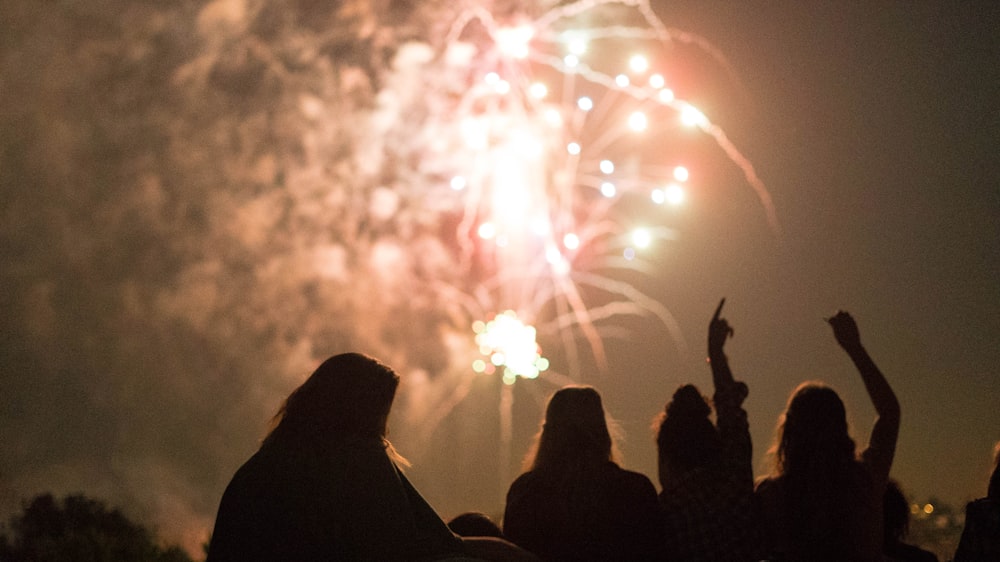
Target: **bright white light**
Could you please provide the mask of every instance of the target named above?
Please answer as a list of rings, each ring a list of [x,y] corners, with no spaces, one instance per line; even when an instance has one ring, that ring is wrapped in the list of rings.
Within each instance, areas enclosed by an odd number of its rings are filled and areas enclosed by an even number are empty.
[[[488,72],[484,77],[484,82],[489,85],[495,85],[500,79],[499,75],[495,72]]]
[[[579,57],[572,54],[570,54],[565,56],[563,61],[565,66],[569,68],[575,68],[579,63]]]
[[[657,96],[661,103],[671,103],[675,98],[673,91],[669,89],[663,88],[665,89],[660,90]]]
[[[511,88],[510,83],[505,80],[501,80],[496,83],[495,87],[496,91],[500,94],[505,94],[509,92]]]
[[[699,126],[699,127],[707,125],[708,121],[707,117],[695,107],[687,104],[681,111],[680,118],[683,124],[690,127]]]
[[[590,111],[593,107],[593,101],[588,97],[582,97],[578,99],[577,104],[580,109],[584,111]]]
[[[666,200],[666,195],[663,189],[654,189],[651,193],[651,198],[653,202],[659,205],[664,203]]]
[[[652,241],[652,237],[649,231],[644,228],[638,228],[632,232],[632,240],[635,245],[641,249],[648,248]]]
[[[483,222],[477,230],[478,235],[483,239],[493,239],[496,235],[496,226],[489,222]]]
[[[575,38],[570,41],[568,45],[568,49],[570,53],[577,56],[581,56],[586,53],[587,49],[587,43],[585,39],[581,38]]]
[[[551,265],[555,264],[562,260],[562,256],[558,249],[554,246],[549,246],[546,250],[546,261]]]
[[[649,78],[649,84],[651,88],[658,89],[663,88],[665,84],[665,80],[663,76],[659,74],[652,74]]]
[[[676,184],[672,184],[667,187],[665,194],[667,203],[674,206],[682,204],[685,199],[685,193],[682,187]]]
[[[495,39],[498,49],[507,56],[518,59],[522,59],[528,56],[529,52],[529,44],[534,35],[534,27],[527,25],[517,26],[519,27],[507,28],[503,28],[496,30]]]
[[[622,88],[627,88],[630,84],[630,80],[628,76],[624,74],[620,74],[615,77],[615,81],[616,85]]]
[[[690,176],[689,170],[683,166],[676,166],[673,171],[673,176],[677,181],[684,182],[688,180]]]
[[[649,67],[649,63],[647,58],[640,54],[636,54],[631,57],[629,61],[629,66],[632,71],[638,73],[643,73],[647,71]]]
[[[567,233],[563,238],[564,245],[567,249],[574,250],[579,248],[580,242],[579,238],[576,234],[572,233]]]
[[[504,379],[507,384],[513,384],[515,377],[536,378],[540,373],[548,368],[548,361],[540,355],[540,349],[537,343],[535,328],[521,322],[513,311],[508,310],[498,315],[479,330],[475,338],[476,342],[489,358],[490,362],[497,367],[504,366]]]
[[[549,108],[544,113],[546,121],[551,125],[557,127],[562,124],[562,115],[557,109],[553,108]]]
[[[450,182],[450,188],[456,191],[460,191],[464,189],[467,185],[466,179],[462,176],[454,176]]]
[[[608,198],[614,197],[617,191],[616,187],[613,183],[609,182],[602,182],[600,188],[601,194]]]
[[[609,160],[602,160],[599,165],[599,170],[605,174],[612,174],[615,169],[614,163]]]
[[[636,132],[640,132],[646,130],[648,126],[648,120],[645,114],[639,111],[635,111],[629,116],[628,122],[630,129]]]
[[[534,82],[529,88],[529,94],[533,97],[537,99],[542,99],[546,97],[548,93],[548,89],[546,85],[540,82]]]
[[[571,155],[578,155],[581,151],[581,147],[577,142],[572,142],[567,145],[567,152]]]

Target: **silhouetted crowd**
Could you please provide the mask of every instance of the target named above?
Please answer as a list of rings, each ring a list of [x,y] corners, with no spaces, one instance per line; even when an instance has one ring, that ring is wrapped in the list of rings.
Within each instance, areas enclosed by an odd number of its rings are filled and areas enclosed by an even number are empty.
[[[645,475],[621,468],[600,394],[590,386],[560,388],[549,400],[541,429],[521,475],[510,485],[501,525],[481,513],[469,512],[445,523],[411,484],[400,467],[407,464],[386,439],[387,420],[400,378],[391,368],[365,355],[350,352],[329,358],[285,400],[259,450],[234,475],[222,498],[208,552],[208,562],[261,560],[290,561],[353,560],[510,560],[582,561],[635,560],[718,561],[935,561],[935,555],[904,542],[910,507],[890,475],[900,424],[900,405],[891,387],[864,347],[855,320],[843,311],[828,319],[836,341],[855,366],[878,416],[865,446],[859,448],[849,434],[845,407],[835,390],[819,381],[804,382],[793,391],[779,420],[772,450],[773,472],[754,482],[748,417],[743,407],[749,387],[733,377],[723,346],[734,331],[721,315],[724,298],[708,325],[708,357],[714,389],[710,400],[691,384],[679,386],[655,422],[660,494]],[[967,505],[965,527],[954,560],[1000,560],[1000,446],[998,442],[988,495]]]

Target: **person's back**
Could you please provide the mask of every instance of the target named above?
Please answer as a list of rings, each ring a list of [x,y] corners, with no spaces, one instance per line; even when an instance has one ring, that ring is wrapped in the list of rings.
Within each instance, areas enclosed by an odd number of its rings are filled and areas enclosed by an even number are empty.
[[[709,325],[708,354],[715,389],[714,400],[717,421],[714,425],[709,418],[712,409],[694,385],[684,385],[677,389],[658,422],[657,441],[660,482],[662,489],[659,499],[662,510],[667,560],[702,561],[756,561],[759,547],[758,520],[753,498],[752,446],[746,412],[741,405],[748,394],[747,385],[734,380],[724,349],[724,342],[733,332],[727,321],[720,317],[725,298],[720,303]]]
[[[568,483],[559,474],[547,475],[532,471],[523,474],[512,484],[508,493],[503,530],[509,540],[547,560],[649,560],[658,557],[658,512],[655,489],[649,479],[638,473],[622,469],[610,461],[592,477]]]
[[[868,444],[858,459],[855,455],[855,444],[848,431],[845,407],[838,394],[822,383],[803,383],[793,393],[779,424],[774,449],[775,473],[759,482],[755,493],[760,507],[765,555],[780,560],[820,561],[825,560],[882,561],[883,539],[882,500],[894,456],[900,421],[900,407],[892,389],[861,343],[857,326],[850,314],[839,312],[829,320],[836,339],[855,365],[878,415],[872,429]]]
[[[876,495],[870,475],[858,462],[846,470],[836,483],[822,486],[811,486],[811,482],[796,481],[785,476],[765,478],[758,483],[756,493],[762,518],[765,522],[765,542],[768,554],[782,560],[810,561],[881,560],[882,542],[881,510],[875,499]]]
[[[599,393],[591,387],[566,387],[557,392],[548,403],[543,427],[529,470],[514,481],[509,490],[503,523],[503,532],[514,543],[547,560],[642,560],[659,559],[662,554],[659,517],[655,488],[646,476],[620,468],[613,460],[612,443]]]
[[[292,561],[335,560],[407,560],[456,556],[464,552],[463,545],[405,478],[394,463],[392,446],[385,440],[386,422],[399,379],[395,372],[373,359],[359,354],[341,354],[328,359],[285,402],[276,418],[276,424],[258,451],[236,473],[223,494],[207,556],[207,562],[258,560]]]

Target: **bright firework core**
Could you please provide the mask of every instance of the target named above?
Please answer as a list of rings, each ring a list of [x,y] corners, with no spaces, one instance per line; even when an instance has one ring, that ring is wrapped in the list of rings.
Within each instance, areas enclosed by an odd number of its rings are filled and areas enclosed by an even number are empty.
[[[472,326],[477,335],[475,339],[480,351],[488,360],[479,359],[473,362],[473,370],[482,373],[493,373],[498,368],[503,367],[503,381],[508,385],[513,384],[518,376],[531,379],[537,378],[540,372],[547,370],[549,365],[548,360],[540,355],[540,348],[536,340],[536,332],[535,328],[522,322],[514,311],[508,310],[498,315],[489,322],[476,321]]]

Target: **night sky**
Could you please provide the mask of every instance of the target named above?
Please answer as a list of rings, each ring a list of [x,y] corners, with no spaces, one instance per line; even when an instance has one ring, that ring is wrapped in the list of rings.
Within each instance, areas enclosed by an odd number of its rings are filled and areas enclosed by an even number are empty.
[[[404,375],[389,436],[412,462],[413,481],[445,518],[470,509],[499,514],[506,485],[498,461],[499,382],[484,376],[465,385],[453,411],[427,412],[419,403],[448,403],[441,344],[421,323],[447,320],[428,313],[398,318],[395,301],[424,301],[410,277],[376,283],[342,263],[320,272],[334,290],[299,275],[319,235],[351,221],[349,197],[330,202],[344,214],[302,213],[278,220],[269,213],[284,197],[309,202],[310,143],[333,143],[353,125],[348,117],[285,150],[316,122],[283,114],[285,92],[316,85],[275,76],[230,54],[227,37],[252,32],[276,42],[288,38],[295,22],[263,26],[309,3],[274,2],[276,13],[108,2],[46,4],[17,0],[0,7],[0,338],[0,504],[5,515],[38,491],[82,492],[106,499],[191,546],[204,539],[230,474],[254,451],[278,402],[327,355],[352,349],[380,355]],[[684,337],[679,342],[654,318],[628,318],[605,325],[608,366],[563,367],[557,339],[547,344],[555,369],[598,388],[625,433],[625,465],[656,479],[651,422],[678,385],[690,381],[710,395],[710,375],[703,359],[707,322],[720,297],[736,334],[726,347],[736,377],[745,381],[758,476],[765,474],[774,426],[791,390],[803,380],[825,380],[843,396],[858,445],[865,443],[874,413],[859,379],[822,319],[843,308],[856,316],[865,345],[898,394],[904,418],[892,474],[918,502],[935,497],[956,506],[985,493],[992,446],[1000,437],[1000,310],[1000,32],[1000,9],[990,2],[691,2],[654,3],[666,26],[699,34],[725,54],[729,70],[699,49],[678,43],[664,62],[667,81],[725,130],[771,191],[781,229],[775,230],[739,169],[710,141],[694,141],[679,150],[694,179],[685,205],[665,219],[678,235],[646,258],[647,273],[622,276],[670,310]],[[512,390],[513,440],[508,478],[515,476],[554,381],[519,381]],[[342,117],[372,94],[359,86],[329,111]],[[362,61],[348,31],[326,55]],[[330,164],[323,193],[339,191],[351,175]],[[418,208],[403,218],[380,218],[387,224],[421,225]],[[414,264],[435,257],[422,246],[406,250]],[[333,243],[321,254],[341,256]]]

